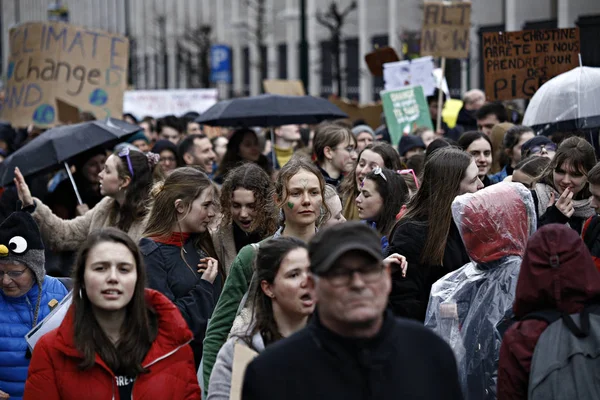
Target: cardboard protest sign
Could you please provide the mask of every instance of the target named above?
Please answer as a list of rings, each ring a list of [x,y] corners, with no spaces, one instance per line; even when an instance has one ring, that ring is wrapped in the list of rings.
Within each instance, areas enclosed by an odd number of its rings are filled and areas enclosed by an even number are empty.
[[[393,48],[389,47],[383,47],[375,50],[365,55],[365,61],[372,75],[381,77],[384,73],[384,64],[389,63],[396,62],[400,60],[396,52]]]
[[[232,370],[231,385],[229,400],[240,400],[242,397],[242,392],[244,376],[247,366],[258,354],[257,352],[243,345],[236,343],[234,346],[234,354]]]
[[[458,58],[468,58],[469,52],[469,38],[471,15],[471,2],[465,2],[443,3],[441,2],[424,2],[424,15],[421,38],[421,56],[425,56],[430,55],[435,57]]]
[[[348,115],[348,120],[353,121],[360,119],[364,120],[371,128],[375,129],[381,125],[381,114],[383,109],[381,104],[375,104],[359,105],[346,100],[331,95],[328,100],[339,108]]]
[[[302,96],[306,95],[304,86],[302,81],[298,80],[291,80],[269,79],[263,80],[263,85],[265,93],[280,95],[297,96]]]
[[[413,86],[397,90],[391,91],[383,91],[380,93],[388,129],[393,145],[397,146],[401,140],[401,137],[406,134],[410,134],[415,129],[422,126],[433,129],[433,126],[427,102],[421,86]]]
[[[218,100],[218,89],[182,89],[180,90],[138,90],[128,91],[124,92],[123,109],[124,113],[130,113],[140,119],[146,116],[161,117],[168,115],[180,115],[190,111],[202,113],[215,104]]]
[[[126,37],[119,35],[57,22],[32,22],[18,25],[10,30],[10,54],[7,72],[7,82],[4,101],[0,106],[0,115],[17,127],[33,124],[43,127],[50,127],[59,123],[57,99],[77,107],[81,111],[91,111],[97,118],[118,117],[122,116],[123,94],[127,84],[127,75],[129,42]]]
[[[544,83],[555,76],[568,71],[578,66],[578,55],[580,51],[580,37],[578,28],[569,28],[565,29],[551,29],[510,32],[497,32],[483,33],[483,55],[485,90],[488,99],[493,100],[527,99],[532,97],[539,87]]]

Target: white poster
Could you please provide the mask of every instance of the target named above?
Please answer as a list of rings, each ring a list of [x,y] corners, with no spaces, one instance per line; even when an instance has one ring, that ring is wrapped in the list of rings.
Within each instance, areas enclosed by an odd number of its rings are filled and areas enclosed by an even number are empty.
[[[415,59],[388,63],[384,64],[384,73],[385,91],[402,89],[407,86],[422,86],[425,96],[431,96],[434,92],[435,88],[439,86],[439,77],[435,74],[439,75],[442,70],[436,71],[432,56],[428,56]],[[442,84],[442,89],[449,99],[449,91],[445,78]]]
[[[190,111],[194,111],[200,113],[204,112],[218,101],[218,89],[179,89],[177,90],[142,90],[126,91],[124,97],[123,112],[133,114],[136,118],[140,119],[146,116],[151,116],[156,118],[168,115],[173,115],[180,116]]]

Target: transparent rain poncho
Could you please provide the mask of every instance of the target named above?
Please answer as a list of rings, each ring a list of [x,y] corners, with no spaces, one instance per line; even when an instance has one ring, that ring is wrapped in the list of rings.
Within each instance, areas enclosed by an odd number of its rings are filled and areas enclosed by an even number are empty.
[[[432,287],[425,321],[425,325],[440,335],[450,344],[456,355],[461,383],[466,400],[496,399],[496,380],[501,338],[496,326],[512,308],[521,263],[528,239],[536,230],[536,217],[533,200],[529,190],[520,183],[498,183],[475,193],[458,196],[452,204],[452,213],[470,258],[471,262],[441,278]]]

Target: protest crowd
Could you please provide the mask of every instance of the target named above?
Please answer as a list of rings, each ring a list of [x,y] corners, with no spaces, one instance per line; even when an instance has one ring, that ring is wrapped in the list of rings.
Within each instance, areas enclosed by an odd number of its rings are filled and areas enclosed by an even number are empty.
[[[507,100],[498,77],[493,88],[468,89],[454,118],[441,117],[449,96],[441,81],[383,91],[380,125],[349,116],[324,98],[271,94],[220,101],[206,111],[182,110],[176,115],[121,115],[106,119],[84,109],[76,112],[63,105],[54,122],[22,124],[0,118],[0,400],[119,399],[446,399],[451,400],[600,399],[600,108],[588,113],[567,113],[600,103],[600,68],[578,66],[556,73],[532,93],[522,108]],[[419,111],[412,121],[399,118],[406,100]],[[585,89],[572,81],[590,78]],[[511,45],[490,40],[486,45]]]

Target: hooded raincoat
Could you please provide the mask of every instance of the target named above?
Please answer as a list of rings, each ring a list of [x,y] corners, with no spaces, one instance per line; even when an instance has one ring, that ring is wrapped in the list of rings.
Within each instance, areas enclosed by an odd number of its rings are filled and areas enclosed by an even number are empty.
[[[511,309],[513,304],[519,271],[528,238],[536,231],[536,216],[532,197],[529,190],[519,183],[501,183],[471,194],[467,194],[457,197],[452,205],[452,212],[467,251],[472,261],[461,268],[444,276],[433,285],[425,321],[425,325],[431,328],[449,342],[457,357],[459,374],[465,398],[475,400],[496,398],[496,380],[501,338],[496,326]]]
[[[521,267],[513,310],[516,318],[519,319],[533,312],[547,310],[557,310],[567,314],[580,313],[587,304],[600,303],[600,274],[596,268],[590,254],[585,245],[574,230],[565,225],[552,224],[543,227],[530,239]],[[545,321],[528,319],[514,323],[505,333],[501,347],[498,374],[498,398],[502,400],[507,399],[527,399],[529,377],[534,349],[541,335],[548,325]],[[558,268],[551,267],[551,262],[558,262]]]

